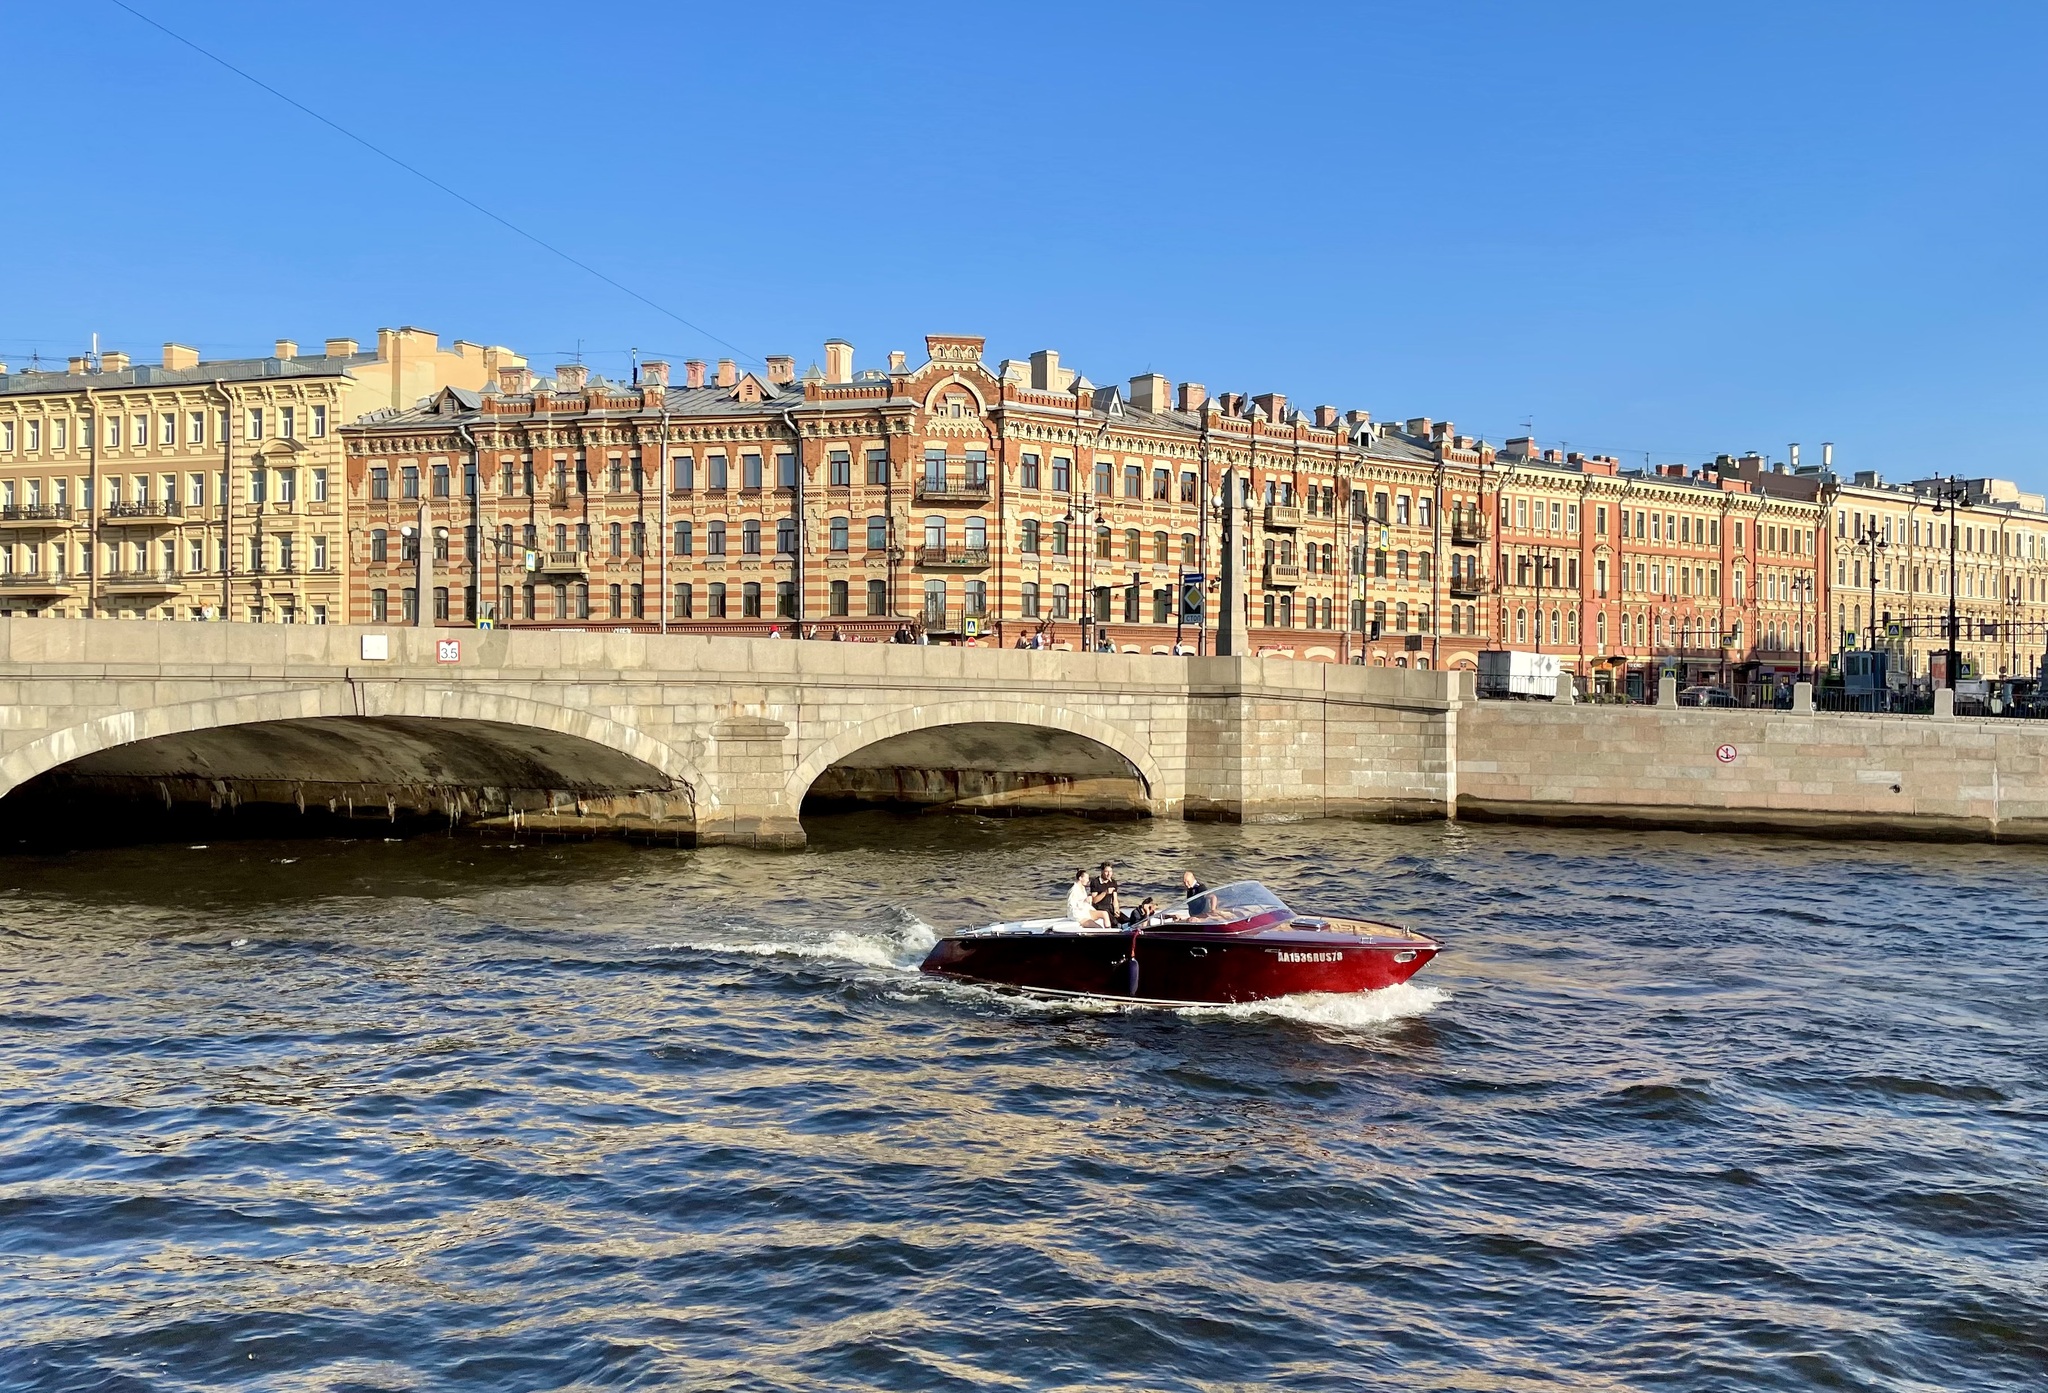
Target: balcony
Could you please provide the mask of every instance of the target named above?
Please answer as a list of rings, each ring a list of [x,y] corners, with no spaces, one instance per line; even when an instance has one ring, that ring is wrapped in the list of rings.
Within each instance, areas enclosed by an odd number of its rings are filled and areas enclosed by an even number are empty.
[[[132,595],[169,593],[181,588],[180,578],[176,572],[160,570],[126,570],[106,572],[101,578],[101,589],[108,595]]]
[[[1457,577],[1448,582],[1449,597],[1459,600],[1471,600],[1480,598],[1484,593],[1484,581],[1473,577]]]
[[[972,610],[957,606],[926,605],[918,611],[917,617],[928,632],[946,634],[964,632],[968,621],[975,621],[979,627],[986,629],[989,621],[984,611]]]
[[[542,554],[540,570],[543,574],[565,576],[580,576],[588,573],[588,552],[580,550],[551,550]]]
[[[61,573],[38,571],[18,571],[0,574],[0,597],[22,597],[39,596],[62,597],[75,593],[81,583],[79,578]]]
[[[1267,562],[1264,567],[1264,585],[1269,588],[1291,588],[1299,584],[1300,570],[1299,565],[1277,562]]]
[[[978,505],[987,503],[991,496],[988,478],[954,480],[942,478],[921,477],[915,482],[914,495],[916,503]]]
[[[1484,543],[1488,534],[1484,519],[1467,515],[1460,515],[1453,518],[1451,530],[1451,539],[1454,545],[1465,546],[1476,546]]]
[[[72,519],[72,508],[66,504],[52,505],[10,505],[0,508],[0,526],[9,524],[35,526],[68,525]]]
[[[182,508],[175,498],[154,503],[144,502],[113,503],[106,506],[100,513],[100,520],[104,523],[133,524],[149,524],[178,519],[182,516]]]
[[[969,571],[986,569],[990,564],[988,547],[960,548],[921,546],[917,549],[916,565],[922,568]]]
[[[1264,511],[1264,526],[1269,529],[1282,529],[1289,530],[1298,529],[1303,521],[1299,506],[1274,504],[1266,504]]]

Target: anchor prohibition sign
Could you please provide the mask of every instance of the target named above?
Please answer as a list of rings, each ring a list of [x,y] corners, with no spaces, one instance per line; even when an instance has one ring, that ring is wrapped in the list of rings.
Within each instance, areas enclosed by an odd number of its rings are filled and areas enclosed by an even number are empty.
[[[1724,764],[1732,764],[1737,759],[1738,753],[1737,748],[1731,744],[1724,744],[1719,746],[1715,752],[1717,759]]]

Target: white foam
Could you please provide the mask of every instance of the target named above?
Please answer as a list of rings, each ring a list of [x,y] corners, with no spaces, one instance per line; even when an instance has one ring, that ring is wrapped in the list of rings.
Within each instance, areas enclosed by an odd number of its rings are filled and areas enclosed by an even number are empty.
[[[819,940],[687,940],[656,945],[661,949],[769,957],[782,957],[842,961],[868,967],[914,973],[937,941],[937,931],[910,913],[901,911],[899,923],[894,929],[838,930]],[[731,925],[743,931],[746,925]]]
[[[1404,983],[1375,991],[1356,993],[1307,993],[1223,1006],[1202,1006],[1181,1008],[1187,1016],[1220,1016],[1253,1019],[1276,1018],[1347,1029],[1376,1027],[1397,1020],[1425,1014],[1449,998],[1449,993],[1441,988]]]

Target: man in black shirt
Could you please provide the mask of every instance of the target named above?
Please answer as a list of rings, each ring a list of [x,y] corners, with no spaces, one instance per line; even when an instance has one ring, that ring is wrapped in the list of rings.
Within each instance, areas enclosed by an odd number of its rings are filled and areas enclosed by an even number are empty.
[[[1208,894],[1206,886],[1202,884],[1191,870],[1183,870],[1183,891],[1188,903],[1188,914],[1198,917],[1210,913],[1214,907],[1214,901]]]

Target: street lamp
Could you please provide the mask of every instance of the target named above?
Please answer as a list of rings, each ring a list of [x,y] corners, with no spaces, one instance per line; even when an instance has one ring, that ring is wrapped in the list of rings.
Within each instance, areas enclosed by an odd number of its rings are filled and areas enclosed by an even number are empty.
[[[1869,594],[1870,598],[1868,650],[1874,653],[1877,649],[1878,619],[1876,596],[1879,560],[1889,549],[1889,542],[1883,540],[1873,525],[1856,539],[1855,548],[1865,554],[1869,568]]]
[[[1092,652],[1090,636],[1094,605],[1092,589],[1090,585],[1091,561],[1095,544],[1094,529],[1090,524],[1099,512],[1099,506],[1086,488],[1079,488],[1073,495],[1064,519],[1078,538],[1081,554],[1081,648],[1083,652]]]
[[[1953,475],[1944,480],[1938,479],[1933,510],[1937,514],[1947,514],[1949,562],[1947,577],[1948,605],[1944,684],[1951,692],[1955,689],[1959,655],[1958,649],[1957,578],[1958,521],[1962,501],[1968,492]]]
[[[1811,593],[1812,576],[1803,574],[1793,577],[1793,587],[1798,607],[1798,681],[1804,682],[1808,680],[1807,636],[1805,629],[1805,608]]]

